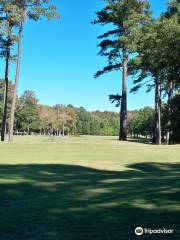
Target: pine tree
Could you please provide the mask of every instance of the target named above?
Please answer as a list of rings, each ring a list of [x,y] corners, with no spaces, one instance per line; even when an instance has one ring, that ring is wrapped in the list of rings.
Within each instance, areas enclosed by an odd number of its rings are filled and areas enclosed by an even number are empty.
[[[16,27],[17,22],[15,17],[16,11],[17,10],[14,5],[10,5],[12,4],[8,2],[10,1],[4,1],[0,0],[0,20],[1,20],[0,24],[1,32],[0,36],[1,56],[6,59],[5,60],[5,79],[4,96],[3,117],[2,121],[1,136],[1,141],[5,141],[6,128],[7,114],[8,97],[9,79],[9,66],[10,62],[13,57],[12,55],[11,57],[11,50],[13,45],[16,40],[16,36],[14,33],[14,27]]]
[[[170,103],[173,97],[176,90],[179,89],[180,83],[180,75],[179,68],[180,70],[179,51],[179,45],[180,27],[177,15],[172,17],[166,14],[155,20],[149,25],[144,28],[144,33],[138,44],[138,56],[130,62],[130,68],[131,74],[136,75],[135,86],[131,91],[136,91],[142,86],[146,84],[148,87],[148,92],[154,88],[155,96],[155,105],[154,128],[153,138],[152,140],[153,144],[161,144],[161,100],[164,95],[168,95],[169,115],[170,120],[171,109],[171,105]],[[169,143],[170,125],[170,121],[167,128],[167,134],[166,138],[168,144]]]
[[[128,61],[132,58],[134,53],[136,53],[137,44],[137,40],[141,35],[141,30],[142,26],[149,22],[150,18],[150,11],[148,2],[145,0],[142,1],[138,0],[106,0],[106,5],[101,11],[97,12],[97,18],[94,22],[94,24],[108,25],[113,26],[113,30],[108,31],[97,38],[102,39],[99,45],[100,49],[99,55],[107,57],[108,61],[108,65],[102,70],[96,73],[95,77],[99,77],[105,73],[122,70],[122,89],[121,102],[120,125],[119,140],[127,141],[127,88],[128,66]]]
[[[57,9],[54,5],[50,4],[51,0],[40,0],[42,1],[36,0],[13,0],[11,1],[12,5],[15,5],[18,10],[16,17],[18,20],[18,26],[19,30],[18,35],[18,41],[17,39],[18,45],[18,50],[17,65],[16,70],[15,85],[12,104],[10,122],[9,137],[9,141],[13,141],[14,121],[14,117],[16,105],[17,92],[19,81],[20,68],[22,51],[22,35],[25,22],[27,18],[31,19],[35,21],[39,20],[43,17],[44,17],[48,18],[46,19],[59,18],[59,14],[57,13]]]

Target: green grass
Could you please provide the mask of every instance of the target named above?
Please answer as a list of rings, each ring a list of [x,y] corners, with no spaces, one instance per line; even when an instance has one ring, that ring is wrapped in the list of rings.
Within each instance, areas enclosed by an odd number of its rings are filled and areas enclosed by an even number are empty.
[[[120,240],[127,240],[142,239],[152,240],[171,239],[180,239],[180,146],[154,146],[138,143],[120,143],[115,137],[77,137],[64,139],[43,137],[34,137],[16,137],[14,143],[10,144],[0,143],[0,240]],[[175,234],[137,237],[133,234],[136,226],[151,228],[169,228],[175,230]]]

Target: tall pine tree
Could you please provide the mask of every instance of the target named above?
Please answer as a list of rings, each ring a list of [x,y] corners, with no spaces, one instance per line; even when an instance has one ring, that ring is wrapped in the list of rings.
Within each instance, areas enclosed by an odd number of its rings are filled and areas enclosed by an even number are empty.
[[[12,106],[11,111],[10,122],[9,137],[9,141],[13,141],[14,121],[14,117],[16,105],[17,92],[18,88],[19,80],[20,69],[22,50],[22,35],[24,27],[25,22],[27,18],[37,21],[41,19],[42,17],[46,17],[47,19],[58,18],[59,18],[59,14],[57,12],[57,8],[53,5],[51,4],[51,0],[10,0],[11,4],[15,6],[18,10],[17,15],[16,13],[18,32],[18,36],[17,40],[18,44],[17,65],[16,68],[15,85],[14,89]]]
[[[127,89],[128,67],[128,62],[133,56],[136,52],[137,44],[137,40],[141,35],[141,28],[150,21],[151,14],[149,5],[147,0],[106,0],[106,5],[101,11],[97,12],[97,18],[94,22],[94,24],[109,25],[113,28],[97,38],[102,40],[99,45],[100,49],[99,55],[107,57],[108,61],[108,65],[102,70],[96,73],[95,77],[99,77],[105,73],[122,70],[122,94],[120,97],[121,101],[120,122],[119,140],[127,141]]]
[[[15,28],[17,24],[17,20],[15,16],[16,14],[17,8],[8,1],[2,0],[0,2],[0,30],[1,28],[0,37],[1,57],[5,58],[5,79],[4,96],[3,115],[1,131],[1,141],[5,141],[7,114],[8,96],[9,80],[9,65],[12,58],[11,54],[11,50],[13,45],[16,40],[16,36],[14,33],[14,28]]]
[[[166,138],[167,144],[169,143],[171,122],[170,123],[171,107],[171,100],[172,100],[176,90],[179,89],[180,83],[180,73],[179,71],[180,63],[178,55],[179,55],[179,45],[180,27],[178,17],[178,11],[177,4],[174,3],[178,1],[172,1],[169,7],[169,10],[158,19],[155,19],[150,25],[145,27],[144,29],[142,37],[139,42],[137,52],[138,50],[138,56],[130,62],[130,66],[131,74],[136,75],[135,86],[131,91],[136,91],[142,86],[146,84],[148,87],[148,91],[154,88],[155,96],[155,106],[154,127],[152,143],[155,144],[161,144],[161,101],[163,96],[166,95],[168,96],[168,102],[169,122],[167,125],[167,134]]]

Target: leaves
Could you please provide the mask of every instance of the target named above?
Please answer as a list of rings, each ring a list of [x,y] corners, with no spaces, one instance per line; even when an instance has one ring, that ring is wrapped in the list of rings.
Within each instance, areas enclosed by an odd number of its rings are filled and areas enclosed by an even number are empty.
[[[103,70],[99,71],[95,74],[95,78],[97,78],[104,74],[115,70],[118,71],[121,66],[121,64],[117,64],[119,63],[113,65],[109,65],[103,68]]]
[[[114,95],[109,95],[109,99],[111,103],[116,103],[116,105],[114,106],[119,107],[121,103],[122,96],[121,96],[118,94]]]
[[[106,0],[106,6],[100,11],[96,13],[97,17],[93,23],[96,24],[107,25],[107,24],[111,26],[111,29],[98,37],[101,41],[98,45],[99,49],[100,47],[99,55],[107,58],[108,64],[103,70],[98,71],[95,75],[96,78],[108,72],[122,70],[123,66],[122,61],[123,63],[123,52],[127,54],[128,66],[129,68],[131,64],[130,61],[131,61],[132,53],[135,53],[137,49],[138,40],[142,35],[142,27],[151,21],[150,14],[149,5],[147,1],[141,1],[135,0],[131,1],[121,0],[116,0],[112,1],[110,0]],[[133,69],[129,69],[127,73],[133,73]]]

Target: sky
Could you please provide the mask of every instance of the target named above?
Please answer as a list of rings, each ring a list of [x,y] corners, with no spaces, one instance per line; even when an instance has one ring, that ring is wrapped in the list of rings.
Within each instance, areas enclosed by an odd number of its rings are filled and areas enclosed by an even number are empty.
[[[109,94],[121,93],[121,73],[117,72],[105,75],[103,77],[96,79],[93,77],[96,71],[102,69],[106,63],[107,60],[97,55],[98,51],[98,43],[97,36],[104,32],[107,28],[100,26],[95,26],[90,23],[95,19],[95,13],[102,8],[103,0],[54,0],[53,3],[57,5],[59,13],[61,14],[61,19],[51,21],[43,20],[39,22],[35,22],[31,21],[26,23],[23,36],[23,50],[19,90],[19,96],[26,89],[35,91],[40,103],[49,105],[62,104],[71,104],[77,107],[84,106],[88,111],[100,110],[117,111],[118,109],[108,101]],[[136,94],[128,94],[128,110],[143,108],[145,106],[153,106],[153,93],[146,94],[144,88]],[[166,0],[150,0],[154,16],[158,17],[160,13],[166,9]],[[15,64],[11,64],[10,77],[13,81],[15,72]],[[128,88],[132,87],[132,79],[128,79]],[[1,63],[1,76],[3,67]]]

